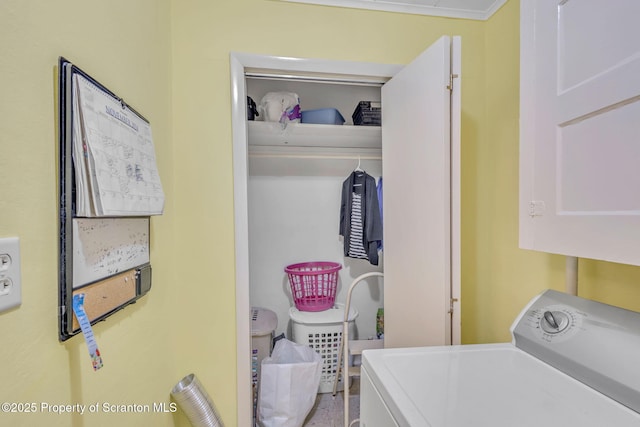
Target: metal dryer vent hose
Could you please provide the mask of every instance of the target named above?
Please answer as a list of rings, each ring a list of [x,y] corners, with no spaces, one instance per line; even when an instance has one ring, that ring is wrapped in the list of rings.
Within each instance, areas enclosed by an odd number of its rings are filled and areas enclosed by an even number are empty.
[[[191,423],[195,427],[225,427],[218,414],[214,404],[207,392],[197,379],[194,374],[189,374],[172,388],[171,395],[175,401],[185,413]]]

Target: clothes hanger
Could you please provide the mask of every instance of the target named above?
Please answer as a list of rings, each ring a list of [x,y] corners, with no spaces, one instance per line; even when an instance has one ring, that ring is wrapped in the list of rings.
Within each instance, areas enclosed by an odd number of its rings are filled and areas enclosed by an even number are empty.
[[[359,154],[358,159],[358,163],[355,169],[354,168],[354,173],[364,173],[364,171],[361,167],[361,159]],[[353,187],[359,187],[363,185],[360,183],[354,183]]]
[[[361,167],[361,159],[359,155],[358,157],[358,163],[355,169],[353,170],[356,172],[364,172],[364,171]]]

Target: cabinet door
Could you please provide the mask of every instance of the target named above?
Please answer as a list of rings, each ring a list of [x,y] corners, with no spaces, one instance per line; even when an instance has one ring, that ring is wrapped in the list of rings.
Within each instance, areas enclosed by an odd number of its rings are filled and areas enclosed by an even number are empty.
[[[521,5],[520,212],[520,247],[567,255],[640,265],[640,196],[640,77],[640,27],[636,19],[640,14],[640,3],[636,0],[621,0],[614,2],[591,0],[553,2],[522,0]]]
[[[384,256],[385,347],[399,347],[450,344],[452,339],[452,325],[450,311],[452,292],[452,274],[457,281],[459,267],[456,255],[452,265],[452,254],[459,246],[451,237],[458,238],[459,221],[455,207],[458,191],[452,184],[452,174],[452,159],[457,164],[452,152],[451,136],[459,137],[459,78],[455,80],[458,87],[452,115],[452,96],[449,89],[452,63],[459,65],[460,49],[451,49],[451,37],[442,37],[382,87],[382,116]],[[459,293],[459,282],[453,284],[455,294]],[[454,328],[458,330],[459,324],[454,321]],[[459,47],[459,37],[453,45]],[[453,145],[459,146],[459,138]]]

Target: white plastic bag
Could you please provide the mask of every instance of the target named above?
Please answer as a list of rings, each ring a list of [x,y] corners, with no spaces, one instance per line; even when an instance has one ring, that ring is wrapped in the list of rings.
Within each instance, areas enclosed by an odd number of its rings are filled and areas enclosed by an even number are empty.
[[[306,417],[314,405],[320,382],[322,370],[322,357],[308,346],[297,344],[285,339],[281,339],[276,343],[271,356],[262,360],[261,369],[260,387],[258,401],[258,424],[262,427],[301,427]]]
[[[259,114],[263,117],[263,120],[273,122],[279,122],[285,126],[288,122],[299,122],[301,117],[300,103],[298,94],[291,92],[270,92],[264,95],[258,107]]]

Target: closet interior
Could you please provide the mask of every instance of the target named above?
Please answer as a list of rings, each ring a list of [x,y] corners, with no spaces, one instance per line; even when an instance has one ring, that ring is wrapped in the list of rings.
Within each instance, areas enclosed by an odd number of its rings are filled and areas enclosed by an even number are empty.
[[[258,104],[266,93],[277,91],[298,93],[301,111],[335,107],[345,119],[344,125],[299,123],[291,122],[285,124],[263,121],[261,116],[247,122],[248,148],[248,209],[250,300],[252,306],[266,308],[275,312],[279,320],[275,335],[283,333],[290,338],[291,332],[289,309],[294,305],[287,276],[283,273],[285,266],[298,262],[317,261],[333,261],[341,264],[336,302],[344,303],[348,287],[357,276],[370,271],[382,272],[384,256],[380,257],[378,265],[372,265],[368,260],[345,257],[343,251],[343,239],[339,233],[342,183],[358,167],[378,181],[382,173],[381,126],[354,126],[352,115],[360,101],[380,102],[382,79],[348,77],[333,75],[291,75],[245,70],[247,95]],[[373,277],[367,286],[360,286],[354,291],[353,304],[358,313],[355,323],[356,333],[361,339],[374,338],[376,334],[376,314],[383,305],[382,282]]]

